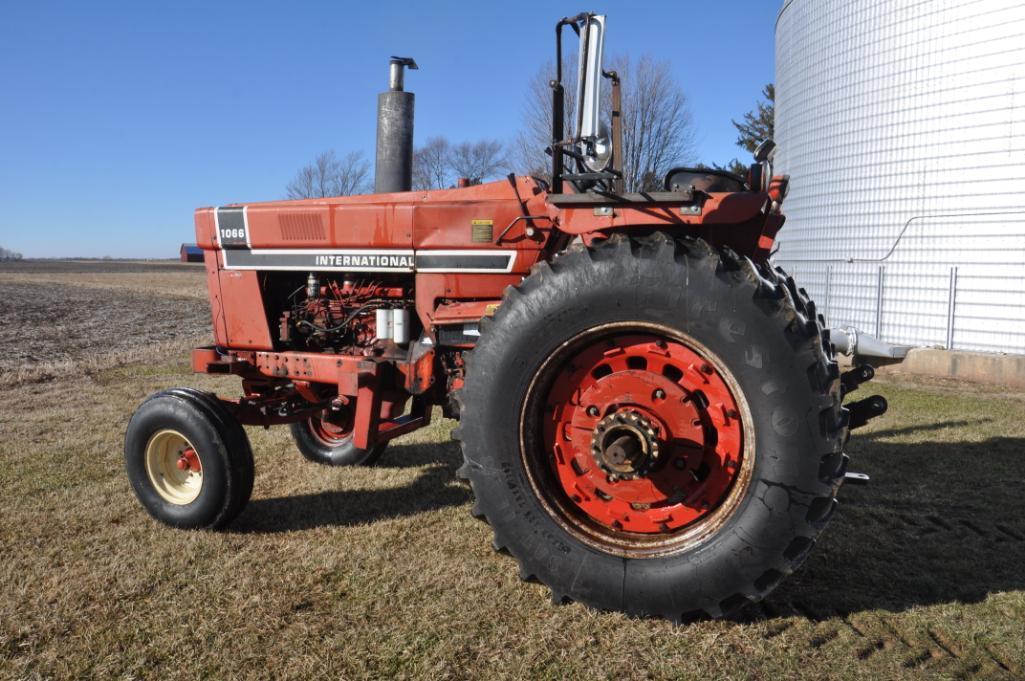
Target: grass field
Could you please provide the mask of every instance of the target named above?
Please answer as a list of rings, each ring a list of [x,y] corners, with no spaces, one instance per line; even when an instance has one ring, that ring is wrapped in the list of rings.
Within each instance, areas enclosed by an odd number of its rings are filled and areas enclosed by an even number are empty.
[[[235,393],[234,381],[189,374],[187,349],[209,332],[201,269],[52,263],[0,268],[0,335],[6,354],[0,366],[0,678],[284,678],[389,676],[444,678],[927,678],[976,679],[1025,678],[1025,403],[1023,395],[953,384],[886,379],[875,384],[891,402],[891,411],[852,439],[853,469],[872,474],[872,485],[841,490],[841,510],[804,567],[762,603],[733,620],[680,626],[551,604],[544,587],[520,582],[513,561],[490,550],[490,530],[469,516],[469,491],[453,477],[461,455],[448,437],[453,422],[442,421],[393,443],[375,468],[342,470],[316,466],[299,457],[284,429],[249,429],[258,468],[253,500],[228,532],[173,531],[153,522],[134,499],[122,469],[123,430],[135,406],[149,393],[178,384]]]

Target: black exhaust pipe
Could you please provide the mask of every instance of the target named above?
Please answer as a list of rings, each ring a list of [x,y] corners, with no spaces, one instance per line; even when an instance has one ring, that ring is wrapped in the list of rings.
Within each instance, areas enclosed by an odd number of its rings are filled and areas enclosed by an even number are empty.
[[[389,90],[379,94],[378,106],[375,179],[375,193],[384,193],[410,191],[412,187],[413,129],[415,95],[404,91],[404,68],[419,69],[414,59],[392,56],[389,65]]]

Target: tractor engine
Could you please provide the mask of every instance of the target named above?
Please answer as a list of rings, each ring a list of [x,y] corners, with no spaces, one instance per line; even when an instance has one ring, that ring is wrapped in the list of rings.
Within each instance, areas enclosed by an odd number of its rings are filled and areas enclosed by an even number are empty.
[[[357,278],[344,275],[339,279],[322,279],[317,273],[310,273],[305,286],[296,289],[290,297],[290,308],[281,314],[278,340],[290,346],[320,351],[327,350],[343,354],[382,354],[391,345],[403,345],[410,341],[411,308],[413,303],[411,288],[400,283]]]

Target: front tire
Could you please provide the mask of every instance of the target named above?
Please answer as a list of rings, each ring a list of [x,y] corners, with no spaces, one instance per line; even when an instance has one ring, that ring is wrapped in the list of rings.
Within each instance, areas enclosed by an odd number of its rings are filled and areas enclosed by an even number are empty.
[[[516,289],[509,289],[494,318],[482,325],[482,336],[467,363],[459,433],[465,461],[462,471],[476,494],[475,514],[492,524],[496,546],[517,558],[522,578],[535,578],[550,587],[554,600],[574,599],[596,608],[679,619],[722,616],[763,597],[803,562],[832,513],[845,462],[842,447],[846,433],[836,365],[809,303],[784,275],[696,239],[677,240],[657,234],[634,241],[618,235],[589,249],[571,250],[550,265],[543,263]]]
[[[343,423],[335,423],[316,417],[311,417],[303,421],[290,424],[291,434],[301,454],[307,459],[315,463],[330,466],[369,466],[375,464],[385,449],[387,442],[367,449],[361,449],[354,446],[352,428]]]
[[[127,428],[125,442],[125,460],[128,477],[137,497],[150,515],[164,523],[179,528],[220,528],[228,524],[244,508],[251,494],[254,480],[254,461],[248,440],[242,426],[213,395],[186,388],[175,388],[152,395],[134,413]]]

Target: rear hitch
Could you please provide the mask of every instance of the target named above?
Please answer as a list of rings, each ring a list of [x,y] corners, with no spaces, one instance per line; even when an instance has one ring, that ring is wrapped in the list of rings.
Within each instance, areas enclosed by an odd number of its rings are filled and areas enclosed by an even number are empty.
[[[849,421],[848,426],[850,430],[856,429],[862,427],[871,419],[884,414],[887,410],[888,404],[885,398],[880,395],[874,395],[867,398],[845,405],[849,412]]]
[[[875,374],[874,368],[868,364],[861,364],[843,373],[840,378],[841,382],[841,393],[843,397],[856,390],[861,384],[873,379]]]

